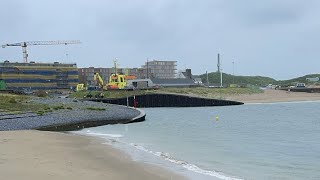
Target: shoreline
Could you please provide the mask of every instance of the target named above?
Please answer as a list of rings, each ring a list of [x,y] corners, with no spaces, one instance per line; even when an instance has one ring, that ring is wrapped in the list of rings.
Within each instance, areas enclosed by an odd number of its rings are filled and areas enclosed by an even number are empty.
[[[1,176],[5,179],[22,179],[26,177],[33,179],[73,179],[83,180],[92,179],[115,179],[119,180],[130,179],[153,179],[157,180],[168,179],[185,179],[187,178],[173,172],[158,166],[133,161],[128,154],[109,145],[105,144],[97,138],[69,133],[54,132],[31,130],[26,130],[22,131],[2,131],[0,139],[0,170]]]
[[[293,102],[314,101],[320,101],[320,93],[316,93],[298,92],[289,92],[281,90],[276,90],[268,89],[263,92],[264,93],[254,94],[233,95],[227,95],[224,99],[238,101],[242,102],[246,104],[259,103],[276,103]]]
[[[129,153],[104,143],[102,139],[98,138],[70,132],[65,133],[49,131],[24,130],[22,131],[0,131],[0,172],[4,179],[22,179],[25,177],[32,179],[52,179],[65,178],[82,180],[93,179],[138,179],[160,179],[188,179],[168,168],[155,165],[133,161]],[[302,102],[313,102],[320,101],[320,93],[289,92],[278,90],[265,90],[264,93],[257,94],[237,95],[233,95],[226,97],[226,99],[244,102],[246,104],[279,103]],[[103,107],[107,107],[109,112],[121,106],[89,102],[77,102],[87,106],[94,104]],[[87,114],[84,118],[90,118],[105,115],[106,113],[85,110]],[[70,110],[59,110],[59,114],[53,117],[67,118],[65,116],[59,116]],[[137,109],[130,108],[129,112],[138,111],[142,116],[142,112]],[[121,112],[127,111],[127,107],[122,106]],[[82,113],[72,117],[73,119],[83,115]],[[65,99],[55,99],[59,103]],[[113,115],[107,118],[114,118],[119,117]],[[105,123],[102,119],[97,121]],[[125,124],[127,120],[121,119]],[[136,121],[132,117],[130,121]],[[6,123],[3,119],[1,123]],[[109,119],[107,124],[111,124]],[[47,101],[52,103],[52,100]],[[135,115],[140,114],[135,112]],[[31,119],[25,118],[29,121]],[[83,129],[78,127],[77,129]]]

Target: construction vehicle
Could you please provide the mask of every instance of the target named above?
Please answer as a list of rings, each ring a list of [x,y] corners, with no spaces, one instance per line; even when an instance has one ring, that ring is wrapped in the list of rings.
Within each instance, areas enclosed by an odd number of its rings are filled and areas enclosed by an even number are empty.
[[[82,43],[78,40],[72,40],[70,41],[37,41],[23,42],[19,43],[7,44],[2,45],[2,48],[4,48],[8,46],[18,46],[22,47],[23,56],[23,60],[26,64],[28,61],[28,59],[27,46],[34,45],[58,45],[65,44],[63,45],[74,44],[78,44]]]
[[[76,89],[77,93],[79,91],[85,90],[84,85],[85,84],[77,84]]]
[[[96,83],[100,89],[101,88],[103,90],[107,90],[107,86],[104,84],[103,80],[97,71],[94,75],[94,81],[96,81]]]
[[[109,83],[107,84],[107,88],[110,89],[125,89],[127,85],[127,80],[137,79],[136,78],[136,76],[130,76],[126,74],[127,75],[119,74],[117,72],[117,66],[116,61],[114,61],[114,65],[115,73],[110,75],[109,79]]]
[[[109,81],[108,86],[107,84],[108,89],[124,89],[126,86],[125,75],[113,74],[112,74],[109,79]]]
[[[121,89],[125,89],[127,86],[127,82],[128,80],[132,80],[138,78],[135,76],[119,74],[117,72],[117,66],[115,61],[114,60],[114,65],[115,73],[111,74],[109,78],[109,83],[105,84],[102,78],[98,72],[94,73],[94,78],[93,78],[96,83],[97,87],[98,87],[102,90],[106,90]]]

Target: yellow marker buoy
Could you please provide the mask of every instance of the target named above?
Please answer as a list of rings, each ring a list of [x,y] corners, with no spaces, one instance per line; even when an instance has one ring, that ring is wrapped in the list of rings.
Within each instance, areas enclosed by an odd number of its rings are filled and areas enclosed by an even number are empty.
[[[220,120],[219,119],[218,115],[217,117],[216,115],[216,121]]]

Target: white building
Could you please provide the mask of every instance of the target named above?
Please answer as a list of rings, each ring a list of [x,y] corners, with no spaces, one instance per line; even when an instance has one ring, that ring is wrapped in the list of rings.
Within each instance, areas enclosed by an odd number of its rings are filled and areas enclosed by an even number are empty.
[[[176,78],[177,62],[178,61],[164,61],[155,60],[147,62],[146,61],[145,65],[141,66],[145,69],[147,69],[147,72],[148,78],[154,78],[167,79]]]

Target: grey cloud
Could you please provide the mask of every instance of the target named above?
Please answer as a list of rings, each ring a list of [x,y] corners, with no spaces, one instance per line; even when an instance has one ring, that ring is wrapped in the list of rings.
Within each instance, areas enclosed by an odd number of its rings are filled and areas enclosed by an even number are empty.
[[[30,56],[35,59],[59,59],[66,61],[65,54],[68,49],[71,58],[77,60],[78,66],[112,66],[112,58],[118,57],[121,66],[139,66],[148,58],[171,59],[178,60],[179,68],[191,67],[196,74],[203,73],[207,70],[212,71],[216,70],[216,53],[221,53],[225,72],[232,72],[232,61],[236,60],[236,72],[240,74],[253,74],[266,75],[278,78],[285,78],[300,75],[306,72],[318,72],[316,65],[320,66],[318,51],[319,30],[320,26],[317,19],[320,15],[318,11],[320,4],[315,0],[304,1],[296,0],[248,0],[244,1],[234,0],[203,0],[199,1],[187,0],[116,0],[109,0],[105,1],[97,0],[88,1],[84,0],[54,1],[32,0],[34,1],[13,0],[0,2],[0,43],[7,43],[31,40],[79,39],[84,43],[80,46],[30,47]],[[21,50],[16,48],[0,49],[0,59],[21,59]],[[299,60],[307,58],[309,63],[304,63]],[[285,65],[287,70],[283,71]]]

